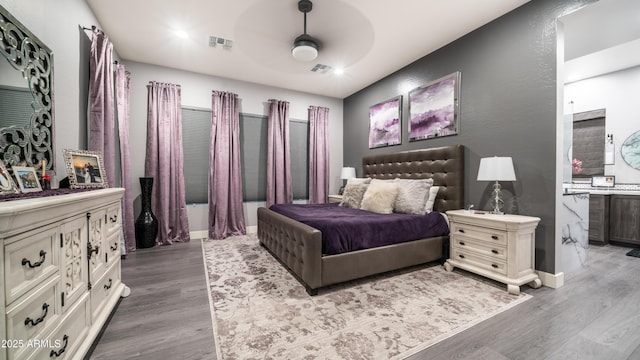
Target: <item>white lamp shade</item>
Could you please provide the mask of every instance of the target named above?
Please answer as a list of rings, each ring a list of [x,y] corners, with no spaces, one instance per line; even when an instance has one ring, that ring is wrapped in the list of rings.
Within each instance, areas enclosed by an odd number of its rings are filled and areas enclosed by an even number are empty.
[[[342,169],[340,178],[343,180],[347,180],[353,178],[357,177],[356,176],[355,168],[353,167],[343,167]]]
[[[516,179],[512,158],[510,157],[495,157],[482,158],[480,162],[477,180],[480,181],[515,181]]]

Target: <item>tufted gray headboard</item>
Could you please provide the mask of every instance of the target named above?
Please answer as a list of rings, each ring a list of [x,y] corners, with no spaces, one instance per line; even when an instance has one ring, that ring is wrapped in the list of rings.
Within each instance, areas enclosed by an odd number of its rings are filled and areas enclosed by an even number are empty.
[[[372,155],[363,157],[363,176],[379,179],[391,179],[395,178],[418,179],[433,178],[435,186],[441,186],[434,205],[434,210],[442,212],[449,210],[464,208],[464,145],[455,145],[444,147],[406,151],[390,154]]]

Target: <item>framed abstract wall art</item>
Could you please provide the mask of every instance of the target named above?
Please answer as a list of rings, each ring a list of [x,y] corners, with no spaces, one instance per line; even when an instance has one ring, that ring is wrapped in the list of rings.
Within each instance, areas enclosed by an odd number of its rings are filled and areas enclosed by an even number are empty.
[[[374,148],[393,145],[397,145],[401,143],[402,95],[393,98],[377,104],[370,107],[369,112],[369,148]]]
[[[417,88],[410,91],[409,96],[409,140],[414,141],[437,137],[454,135],[458,134],[460,81],[461,73],[458,71],[431,82],[423,86]]]
[[[100,152],[81,150],[74,150],[64,149],[63,152],[66,168],[69,179],[70,188],[107,188],[108,186],[102,155]]]

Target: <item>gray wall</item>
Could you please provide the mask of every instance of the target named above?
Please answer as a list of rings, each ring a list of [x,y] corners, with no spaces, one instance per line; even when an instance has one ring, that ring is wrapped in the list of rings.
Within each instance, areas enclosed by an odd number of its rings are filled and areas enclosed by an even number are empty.
[[[529,3],[469,34],[345,99],[344,104],[344,166],[355,166],[361,175],[361,159],[364,155],[385,153],[458,144],[466,146],[465,204],[474,204],[476,209],[490,209],[489,198],[492,187],[490,183],[475,181],[480,158],[490,156],[512,156],[518,181],[502,183],[505,194],[505,212],[541,217],[536,233],[536,269],[555,274],[555,241],[556,135],[556,104],[557,100],[556,79],[556,18],[576,9],[592,1],[586,0],[578,1],[534,0]],[[461,71],[459,135],[412,142],[408,142],[408,90],[456,71]],[[368,110],[370,106],[400,94],[403,95],[402,145],[373,149],[368,149]]]

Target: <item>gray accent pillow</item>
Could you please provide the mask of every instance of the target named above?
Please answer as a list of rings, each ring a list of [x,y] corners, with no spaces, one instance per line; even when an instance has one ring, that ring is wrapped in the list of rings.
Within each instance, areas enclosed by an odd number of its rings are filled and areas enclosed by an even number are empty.
[[[342,200],[339,205],[345,207],[354,208],[359,209],[364,195],[368,187],[368,183],[356,183],[350,184],[348,183],[345,187],[343,194]]]
[[[395,179],[399,187],[399,192],[394,205],[394,211],[398,213],[415,214],[425,214],[425,205],[428,199],[429,191],[433,183],[433,179]]]
[[[368,184],[370,183],[372,179],[370,178],[351,178],[347,180],[347,184]]]

